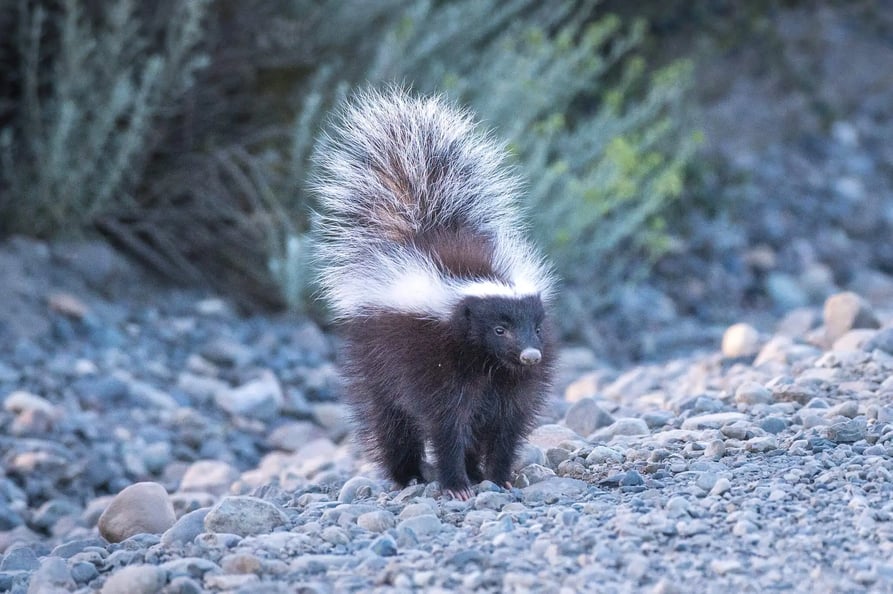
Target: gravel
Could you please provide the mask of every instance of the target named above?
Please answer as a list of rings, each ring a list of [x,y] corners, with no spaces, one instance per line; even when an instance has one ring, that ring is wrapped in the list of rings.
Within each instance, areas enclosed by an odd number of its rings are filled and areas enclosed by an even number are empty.
[[[423,591],[612,592],[893,592],[893,279],[880,269],[888,235],[857,235],[854,227],[884,220],[871,196],[887,197],[883,186],[863,188],[853,169],[882,185],[883,176],[868,154],[860,121],[834,123],[818,172],[802,154],[790,173],[781,164],[791,151],[741,156],[758,161],[757,182],[808,205],[803,190],[785,185],[788,179],[824,180],[823,187],[854,206],[819,214],[829,225],[791,236],[798,210],[781,217],[769,199],[746,218],[748,237],[735,226],[704,220],[689,242],[718,256],[713,261],[667,262],[695,294],[750,294],[758,284],[766,293],[758,315],[714,325],[693,323],[662,305],[636,343],[656,360],[618,365],[597,348],[567,347],[562,352],[555,397],[519,454],[510,491],[484,481],[466,503],[445,498],[435,482],[399,488],[382,478],[352,442],[348,411],[338,399],[337,341],[310,320],[296,316],[241,316],[216,296],[159,286],[100,244],[53,246],[17,237],[0,246],[0,297],[12,313],[0,319],[0,591],[28,592],[310,592]],[[677,311],[723,308],[706,300],[693,300]],[[652,287],[647,299],[673,305],[669,297]],[[721,238],[736,251],[717,248]]]

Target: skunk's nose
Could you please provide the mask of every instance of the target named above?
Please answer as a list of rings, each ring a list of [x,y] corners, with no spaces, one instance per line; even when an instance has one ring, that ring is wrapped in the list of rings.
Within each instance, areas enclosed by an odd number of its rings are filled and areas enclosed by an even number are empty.
[[[532,347],[528,347],[523,350],[520,355],[520,360],[523,365],[528,365],[528,366],[537,364],[541,361],[542,357],[540,350]]]

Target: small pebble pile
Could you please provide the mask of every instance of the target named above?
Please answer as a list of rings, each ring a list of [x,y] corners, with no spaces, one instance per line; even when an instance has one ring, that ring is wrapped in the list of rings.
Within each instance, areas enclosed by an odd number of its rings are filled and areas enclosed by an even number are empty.
[[[182,294],[160,310],[104,312],[71,296],[51,302],[56,350],[26,341],[12,346],[0,365],[2,470],[0,477],[0,590],[23,594],[70,592],[121,594],[224,592],[580,592],[893,591],[893,314],[851,293],[838,293],[821,308],[793,309],[769,335],[743,323],[730,326],[714,349],[665,362],[620,369],[600,367],[590,351],[571,347],[561,352],[560,391],[523,449],[511,492],[483,482],[468,503],[443,497],[436,482],[396,490],[362,459],[351,442],[346,410],[337,401],[338,383],[331,340],[306,319],[238,318],[223,302]]]

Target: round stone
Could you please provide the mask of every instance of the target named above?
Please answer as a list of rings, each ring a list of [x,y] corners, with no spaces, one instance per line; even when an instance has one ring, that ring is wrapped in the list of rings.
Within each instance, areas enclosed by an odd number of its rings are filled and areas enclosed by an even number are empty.
[[[98,520],[98,528],[101,535],[110,542],[119,542],[139,533],[161,534],[173,525],[177,519],[168,493],[162,485],[152,482],[141,482],[127,487],[114,497]]]
[[[731,326],[726,330],[723,336],[721,349],[724,356],[728,358],[749,357],[755,355],[759,352],[760,344],[760,336],[758,331],[753,327],[745,323],[739,323]]]

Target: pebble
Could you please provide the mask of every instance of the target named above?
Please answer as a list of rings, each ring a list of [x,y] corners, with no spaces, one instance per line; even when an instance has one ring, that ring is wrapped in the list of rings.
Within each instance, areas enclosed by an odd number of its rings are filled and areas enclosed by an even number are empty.
[[[111,543],[120,542],[134,535],[142,533],[161,534],[173,525],[176,520],[174,509],[167,492],[161,484],[150,482],[141,482],[127,487],[115,496],[100,517],[97,524],[100,534]]]
[[[228,463],[216,460],[199,460],[191,464],[187,469],[180,482],[179,491],[184,492],[196,491],[210,493],[214,495],[222,495],[228,492],[231,486],[239,476],[239,471]]]
[[[265,370],[259,377],[238,387],[215,393],[215,401],[219,407],[234,416],[242,416],[266,421],[270,421],[275,419],[284,403],[284,397],[280,383],[272,371]]]
[[[721,348],[723,356],[730,358],[748,357],[756,355],[760,348],[760,336],[758,331],[750,325],[745,323],[738,323],[729,327],[723,334]]]
[[[650,435],[650,430],[647,424],[643,419],[637,418],[618,418],[615,422],[605,429],[610,437],[623,436],[627,436]]]
[[[601,408],[594,398],[581,398],[573,403],[565,415],[565,424],[576,433],[580,435],[588,435],[599,429],[606,427],[614,423],[614,417]]]
[[[28,594],[54,594],[58,592],[72,592],[76,587],[73,578],[65,560],[55,556],[47,556],[42,559],[38,568],[32,573],[28,587]]]
[[[102,587],[101,594],[156,594],[166,582],[166,574],[162,569],[154,565],[135,564],[124,567],[111,574]]]
[[[851,330],[863,328],[879,328],[880,324],[871,306],[860,296],[852,292],[844,292],[831,295],[825,302],[823,312],[823,318],[827,340],[832,343]]]
[[[729,479],[725,477],[719,477],[710,489],[708,494],[715,496],[719,496],[727,492],[731,489],[731,483]]]
[[[735,396],[735,401],[740,404],[750,405],[763,404],[768,404],[774,401],[772,392],[759,383],[753,382],[745,382],[736,389]]]
[[[682,424],[682,430],[691,430],[717,428],[739,421],[747,420],[747,415],[737,412],[722,412],[709,414],[699,415],[687,418]]]
[[[382,491],[381,486],[375,481],[361,476],[357,476],[350,479],[343,485],[338,495],[338,501],[344,503],[353,503],[356,499],[374,497]]]
[[[200,508],[184,514],[168,529],[162,534],[161,543],[167,546],[190,543],[204,530],[204,519],[211,508]]]
[[[441,521],[436,515],[430,514],[423,514],[402,519],[397,526],[398,530],[411,530],[416,536],[421,537],[437,534],[442,530],[443,526]]]
[[[373,532],[380,533],[393,528],[396,524],[394,514],[386,510],[377,510],[364,513],[357,517],[357,525],[366,530]]]
[[[271,503],[255,497],[245,496],[226,496],[210,509],[204,519],[204,527],[208,532],[229,533],[245,536],[267,533],[287,523],[288,519],[284,512]]]

